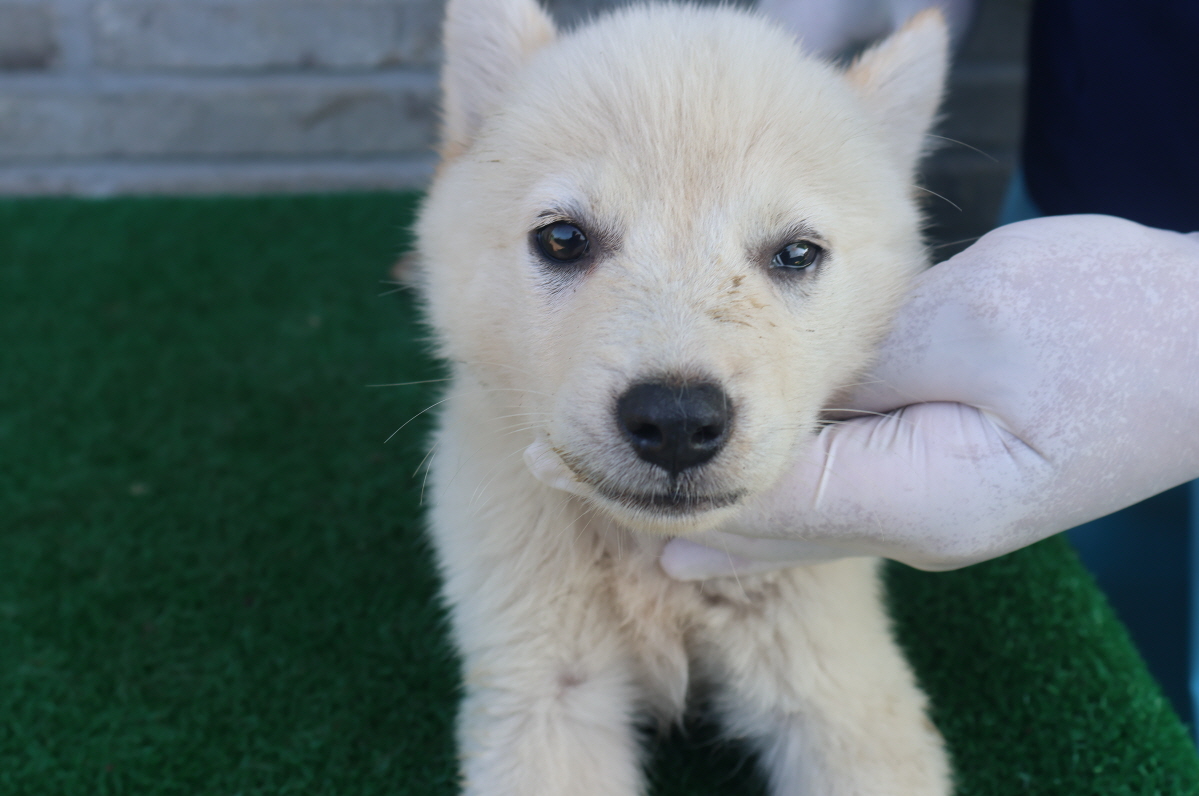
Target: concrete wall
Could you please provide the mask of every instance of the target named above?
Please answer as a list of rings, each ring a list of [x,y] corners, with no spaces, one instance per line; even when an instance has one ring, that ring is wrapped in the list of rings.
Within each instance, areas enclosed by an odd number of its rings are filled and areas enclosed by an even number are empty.
[[[423,184],[432,167],[441,0],[0,0],[0,194],[80,194],[293,191],[389,188]],[[937,234],[943,241],[978,234],[994,214],[1015,152],[1022,81],[1023,29],[1029,0],[980,0],[977,23],[959,55],[943,134],[966,144],[946,144],[928,165],[928,187],[963,209],[932,199]],[[558,19],[569,22],[611,4],[611,0],[555,0],[547,4]]]
[[[441,4],[438,0],[0,0],[0,192],[88,194],[382,188],[422,183],[431,169]]]

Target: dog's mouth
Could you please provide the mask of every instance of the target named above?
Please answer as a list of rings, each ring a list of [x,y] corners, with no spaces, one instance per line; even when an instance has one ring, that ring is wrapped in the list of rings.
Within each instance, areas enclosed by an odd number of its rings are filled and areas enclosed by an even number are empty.
[[[526,463],[535,476],[544,483],[580,496],[598,499],[626,513],[651,522],[655,519],[682,520],[733,505],[745,498],[748,493],[747,489],[724,489],[698,472],[686,471],[676,478],[613,478],[589,468],[581,459],[545,442],[532,444],[525,452]]]
[[[692,490],[680,490],[658,493],[641,493],[625,492],[602,486],[595,486],[596,492],[605,498],[618,504],[627,509],[676,516],[695,514],[732,505],[741,500],[745,495],[745,491],[738,491],[714,494],[697,493]]]

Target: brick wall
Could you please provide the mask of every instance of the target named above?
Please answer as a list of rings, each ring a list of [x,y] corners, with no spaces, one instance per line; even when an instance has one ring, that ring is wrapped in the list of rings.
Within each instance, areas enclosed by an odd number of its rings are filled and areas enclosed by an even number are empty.
[[[112,194],[332,190],[404,187],[423,184],[431,170],[442,0],[0,0],[0,193]],[[928,186],[963,209],[932,199],[936,233],[943,242],[980,234],[993,217],[1014,156],[1021,91],[1023,32],[1028,0],[980,0],[976,24],[959,55],[943,134],[970,145],[946,144],[928,165]],[[612,4],[612,0],[554,0],[547,4],[556,18],[568,22]]]
[[[0,192],[85,194],[378,188],[422,184],[431,169],[441,3],[437,0],[0,0]]]

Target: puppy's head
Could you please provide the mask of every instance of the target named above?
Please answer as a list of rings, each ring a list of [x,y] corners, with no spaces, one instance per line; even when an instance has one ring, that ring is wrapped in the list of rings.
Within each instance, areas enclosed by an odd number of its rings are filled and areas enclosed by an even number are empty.
[[[450,0],[446,30],[444,163],[419,218],[418,235],[428,313],[446,356],[495,396],[497,414],[530,417],[527,439],[544,439],[602,508],[630,527],[676,533],[713,526],[746,497],[770,487],[838,392],[860,375],[897,307],[909,277],[925,264],[913,187],[916,166],[940,97],[946,64],[945,26],[935,13],[923,14],[845,71],[805,56],[794,38],[764,20],[737,10],[666,6],[631,7],[561,35],[532,0]]]

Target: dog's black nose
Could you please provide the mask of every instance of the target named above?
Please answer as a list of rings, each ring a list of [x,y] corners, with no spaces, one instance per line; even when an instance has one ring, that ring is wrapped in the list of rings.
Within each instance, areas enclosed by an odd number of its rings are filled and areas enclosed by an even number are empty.
[[[641,459],[663,468],[673,476],[710,460],[725,444],[730,416],[729,399],[720,387],[709,382],[685,385],[656,382],[644,382],[633,385],[617,402],[616,412],[618,425]]]

